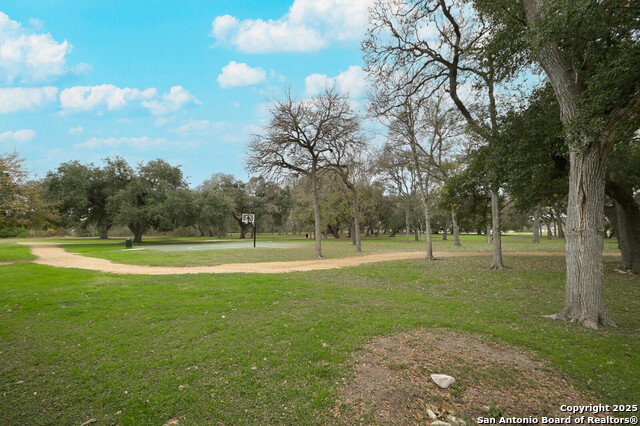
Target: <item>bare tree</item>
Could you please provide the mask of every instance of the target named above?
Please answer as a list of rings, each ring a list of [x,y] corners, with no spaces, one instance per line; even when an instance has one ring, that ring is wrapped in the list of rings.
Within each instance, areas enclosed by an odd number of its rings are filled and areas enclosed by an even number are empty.
[[[416,178],[425,220],[426,252],[426,259],[434,260],[432,245],[429,193],[429,188],[431,173],[430,168],[433,162],[434,141],[436,132],[429,125],[427,118],[427,103],[417,94],[407,91],[392,98],[387,96],[388,93],[374,90],[370,95],[370,111],[388,127],[389,133],[389,138],[397,144],[403,144],[409,147],[411,167]],[[423,140],[427,141],[428,149],[423,148],[420,144]]]
[[[495,92],[495,84],[508,78],[510,68],[498,67],[489,49],[484,49],[491,34],[491,26],[463,0],[376,0],[370,11],[370,24],[366,38],[362,44],[369,74],[375,79],[378,90],[387,90],[387,97],[392,98],[403,92],[428,98],[442,89],[446,90],[451,100],[474,133],[490,145],[497,135],[497,108]],[[491,269],[504,269],[502,260],[499,197],[499,175],[492,173],[490,190],[493,221],[494,247]],[[460,85],[465,84],[482,86],[480,108],[471,108],[472,103],[461,94]],[[400,79],[398,73],[403,74]]]
[[[362,135],[360,122],[357,116],[353,115],[351,117],[345,116],[343,124],[344,128],[340,135],[336,135],[336,137],[328,142],[330,148],[324,155],[327,165],[338,175],[345,186],[351,194],[354,224],[354,236],[356,252],[361,252],[360,217],[360,212],[357,187],[358,179],[358,172],[363,168],[363,163],[362,159],[366,149],[366,140]]]
[[[353,130],[356,119],[344,94],[340,93],[334,88],[326,88],[324,92],[311,99],[301,100],[294,99],[288,90],[283,100],[273,100],[270,107],[271,119],[263,134],[255,135],[251,140],[246,160],[248,172],[265,175],[269,179],[280,181],[296,175],[306,175],[310,178],[313,196],[315,220],[315,258],[321,258],[321,221],[318,188],[319,171],[328,168],[327,156],[334,147],[332,141],[347,139]]]
[[[418,189],[416,172],[412,164],[412,154],[404,148],[404,144],[395,143],[389,139],[377,152],[376,171],[387,187],[393,187],[402,202],[405,213],[405,242],[410,244],[411,212],[412,202]]]

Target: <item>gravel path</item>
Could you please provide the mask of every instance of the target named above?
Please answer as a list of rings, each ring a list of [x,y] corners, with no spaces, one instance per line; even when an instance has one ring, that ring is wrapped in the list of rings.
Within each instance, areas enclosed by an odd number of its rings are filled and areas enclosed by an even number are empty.
[[[282,273],[328,269],[341,268],[377,262],[410,259],[419,259],[425,257],[425,252],[401,252],[383,253],[344,258],[280,262],[237,263],[209,266],[187,266],[183,267],[167,266],[155,266],[135,265],[119,263],[104,259],[88,257],[75,253],[67,252],[56,243],[25,242],[20,244],[29,246],[32,252],[37,258],[33,263],[65,268],[75,268],[120,274],[164,275],[177,274],[224,273]],[[441,252],[435,254],[436,258],[491,256],[492,252]],[[564,256],[564,252],[504,252],[503,256]],[[609,256],[616,253],[604,253]]]

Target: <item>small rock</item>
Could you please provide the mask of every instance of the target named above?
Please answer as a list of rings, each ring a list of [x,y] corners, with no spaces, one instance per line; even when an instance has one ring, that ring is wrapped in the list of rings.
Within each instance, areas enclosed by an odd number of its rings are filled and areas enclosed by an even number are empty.
[[[444,389],[448,388],[448,387],[454,383],[455,383],[455,378],[452,377],[447,375],[437,374],[431,374],[431,377],[434,382],[440,387]]]
[[[87,426],[93,423],[97,422],[97,420],[92,418],[87,421],[81,424],[83,425],[80,426]]]
[[[438,420],[431,422],[431,426],[452,426],[448,423],[443,421]]]
[[[437,417],[433,411],[431,409],[427,408],[426,410],[427,416],[428,414],[429,419],[434,420],[438,419],[437,418]]]
[[[466,422],[464,420],[456,418],[455,416],[449,415],[451,416],[447,416],[446,420],[450,422],[450,423],[457,424],[461,426],[465,426],[466,424]]]

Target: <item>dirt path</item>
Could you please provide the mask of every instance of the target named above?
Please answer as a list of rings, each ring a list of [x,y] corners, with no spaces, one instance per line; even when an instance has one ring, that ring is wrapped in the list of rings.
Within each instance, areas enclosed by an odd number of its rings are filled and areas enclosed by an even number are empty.
[[[424,258],[424,251],[416,252],[401,252],[383,253],[344,258],[280,262],[234,263],[211,266],[187,266],[183,267],[167,266],[155,266],[135,265],[119,263],[104,259],[87,257],[76,253],[67,252],[55,243],[26,242],[21,244],[29,246],[32,252],[38,258],[33,262],[56,267],[85,269],[118,274],[132,274],[155,275],[214,273],[283,273],[341,268],[376,262]],[[491,252],[441,252],[435,254],[436,258],[491,256]],[[564,256],[564,252],[504,252],[503,256]]]

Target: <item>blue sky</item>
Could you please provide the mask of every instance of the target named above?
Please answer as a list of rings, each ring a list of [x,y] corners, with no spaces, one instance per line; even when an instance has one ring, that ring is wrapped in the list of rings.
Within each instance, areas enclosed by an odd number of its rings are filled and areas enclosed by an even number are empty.
[[[98,163],[106,156],[120,155],[132,164],[159,158],[180,166],[192,187],[217,172],[229,173],[246,180],[243,157],[251,134],[259,132],[268,119],[266,98],[278,95],[287,84],[298,97],[313,95],[328,82],[349,91],[354,98],[362,95],[365,85],[359,44],[365,29],[368,0],[206,1],[187,0],[169,1],[3,0],[0,6],[0,153],[18,151],[34,176],[42,177],[63,162],[73,160]]]

